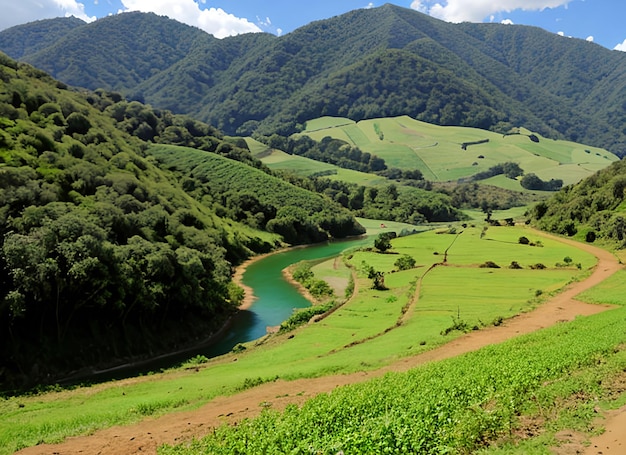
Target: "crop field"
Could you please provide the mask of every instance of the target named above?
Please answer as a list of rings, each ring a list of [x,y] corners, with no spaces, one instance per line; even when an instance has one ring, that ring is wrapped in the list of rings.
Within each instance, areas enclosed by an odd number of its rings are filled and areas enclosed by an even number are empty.
[[[501,163],[509,161],[518,163],[526,173],[534,173],[543,179],[562,179],[566,185],[574,183],[617,160],[616,156],[606,150],[566,141],[548,139],[535,134],[539,142],[532,142],[529,137],[533,133],[520,128],[518,134],[504,136],[493,132],[473,128],[436,126],[405,117],[366,120],[356,123],[346,119],[324,118],[308,122],[304,133],[317,140],[327,136],[344,140],[384,159],[389,166],[404,169],[420,169],[426,179],[434,181],[447,181],[465,178]],[[518,183],[511,189],[522,190]],[[464,143],[469,144],[464,151],[460,145]]]
[[[556,397],[564,398],[573,393],[584,394],[602,393],[598,385],[626,366],[626,355],[615,348],[626,340],[623,328],[626,315],[624,308],[560,325],[455,358],[416,368],[406,373],[393,373],[364,383],[343,387],[309,400],[300,408],[293,406],[282,412],[266,410],[257,418],[245,421],[236,426],[224,426],[204,439],[173,447],[162,447],[159,454],[284,453],[318,453],[322,454],[349,453],[469,453],[483,447],[484,441],[499,438],[503,447],[522,414],[541,417],[545,409],[550,412]],[[527,440],[505,453],[527,453],[537,441]],[[533,448],[532,453],[549,453],[543,439],[543,446]],[[582,406],[579,412],[588,414],[586,422],[591,423],[592,410]]]
[[[355,296],[327,317],[285,334],[272,335],[247,344],[247,349],[198,364],[191,361],[186,367],[131,380],[3,399],[0,403],[0,454],[43,442],[59,441],[63,438],[176,410],[194,408],[220,395],[229,395],[250,386],[279,378],[287,380],[375,369],[407,356],[428,350],[461,336],[464,330],[479,329],[540,304],[540,300],[585,273],[596,263],[593,256],[522,227],[469,227],[464,230],[459,226],[456,234],[432,231],[394,239],[390,252],[382,254],[372,250],[350,251],[343,258],[356,270]],[[347,414],[345,431],[329,427],[333,440],[281,438],[290,444],[310,444],[328,454],[341,449],[360,454],[381,447],[361,444],[384,444],[379,436],[395,447],[443,447],[450,442],[443,434],[472,432],[496,419],[498,432],[522,404],[524,393],[534,393],[541,382],[559,377],[575,367],[574,354],[579,355],[581,365],[616,342],[610,317],[602,316],[592,322],[577,321],[583,333],[606,330],[606,337],[578,342],[577,335],[562,328],[553,350],[546,354],[549,369],[533,352],[546,334],[520,345],[498,348],[438,366],[368,384],[314,400],[304,408],[314,413],[337,413],[342,405],[368,428],[378,427],[381,431],[356,433]],[[423,445],[398,446],[399,432],[407,432],[403,444],[418,444],[426,429],[400,429],[421,414],[423,422],[442,423],[441,431],[424,438]],[[267,431],[256,426],[270,418],[277,434],[286,431],[297,435],[300,430],[283,427],[283,419],[291,420],[292,409],[283,417],[272,413],[241,427],[241,431]],[[384,273],[387,290],[373,290],[367,271],[370,266]],[[316,268],[317,278],[344,276],[328,261]],[[395,261],[402,255],[410,255],[418,262],[415,269],[396,271]],[[477,373],[476,384],[484,384],[490,374],[502,378],[498,383],[479,392],[469,381]],[[477,429],[461,429],[470,408],[478,411]],[[233,453],[232,438],[249,439],[249,435],[231,436],[218,432],[226,445],[222,453]],[[377,402],[370,416],[358,414],[367,407],[356,398],[368,396]],[[211,442],[197,442],[196,453],[220,453]],[[619,299],[620,292],[609,287],[594,297],[598,300],[610,298]],[[398,405],[406,394],[421,398],[409,408]],[[458,400],[447,404],[441,398],[452,390],[459,390]],[[490,270],[478,266],[485,261],[493,261],[503,268]],[[398,325],[406,306],[414,304],[408,320]],[[520,245],[517,240],[523,235],[538,246]],[[449,249],[446,263],[428,271],[433,264],[443,262],[445,249]],[[530,264],[544,263],[546,270],[530,270]],[[567,256],[573,260],[569,267],[557,266]],[[520,270],[507,269],[512,260],[524,267]],[[304,422],[318,422],[309,414],[300,414]],[[487,362],[492,361],[477,372],[476,362]],[[506,353],[519,348],[521,358]],[[497,411],[491,416],[490,405],[498,403]],[[268,452],[282,449],[268,444]],[[163,453],[175,453],[181,449],[166,449]],[[332,419],[317,417],[329,425]],[[249,445],[246,450],[254,452],[258,449]],[[319,403],[332,408],[315,408]],[[441,381],[441,389],[432,387]],[[460,408],[463,400],[470,404]],[[358,401],[347,401],[351,395]],[[389,400],[381,398],[389,392]],[[469,379],[457,382],[464,375]]]

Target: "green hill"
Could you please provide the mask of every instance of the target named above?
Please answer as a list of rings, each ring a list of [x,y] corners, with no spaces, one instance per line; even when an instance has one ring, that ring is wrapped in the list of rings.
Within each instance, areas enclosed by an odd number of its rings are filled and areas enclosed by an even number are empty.
[[[548,231],[576,237],[582,241],[593,242],[598,240],[620,248],[626,247],[626,196],[624,191],[626,187],[626,164],[622,160],[584,180],[577,185],[565,188],[550,199],[535,206],[532,212],[533,222],[542,229]]]
[[[548,139],[526,130],[516,130],[515,134],[504,135],[481,129],[449,126],[443,127],[415,120],[407,116],[402,117],[373,119],[354,122],[345,118],[327,118],[314,119],[307,123],[302,133],[320,142],[325,136],[340,139],[351,145],[384,159],[387,166],[402,169],[419,169],[427,180],[435,182],[472,180],[477,174],[487,172],[496,165],[508,162],[516,162],[526,174],[534,174],[543,180],[560,179],[567,185],[575,183],[618,160],[615,155],[605,150],[568,141]],[[519,191],[523,190],[519,180],[507,179],[499,181],[483,179],[487,183]]]
[[[534,27],[493,24],[448,24],[415,11],[387,4],[379,8],[363,9],[310,24],[281,37],[264,34],[250,34],[218,40],[195,29],[156,16],[137,13],[117,15],[71,30],[62,40],[50,34],[49,47],[20,57],[73,85],[118,90],[159,107],[192,115],[217,126],[228,134],[249,135],[253,132],[289,134],[299,130],[306,121],[323,116],[347,117],[356,120],[407,115],[420,120],[443,125],[468,126],[504,132],[514,127],[525,127],[547,138],[561,138],[603,147],[620,156],[626,153],[626,136],[623,130],[626,74],[626,56],[585,41],[558,36]],[[20,26],[0,32],[0,49],[11,49],[12,36],[22,31]]]
[[[191,145],[204,150],[198,151],[169,148],[189,162],[191,154],[204,158],[214,156],[222,171],[239,180],[242,191],[251,181],[278,180],[245,163],[263,167],[247,150],[223,139],[220,132],[196,121],[134,102],[125,102],[117,94],[77,92],[27,64],[17,63],[0,53],[0,389],[29,386],[92,367],[104,367],[142,357],[174,351],[209,337],[236,311],[243,292],[231,282],[232,267],[254,253],[267,252],[283,242],[281,227],[287,230],[298,220],[277,215],[307,208],[319,212],[319,218],[308,221],[307,227],[316,237],[302,235],[290,240],[302,242],[363,232],[351,214],[325,198],[290,185],[275,182],[275,188],[282,193],[281,208],[261,223],[244,195],[212,193],[196,201],[191,179],[182,180],[171,170],[165,169],[150,151],[159,144]],[[214,182],[210,169],[201,178]],[[249,212],[252,219],[237,216]]]

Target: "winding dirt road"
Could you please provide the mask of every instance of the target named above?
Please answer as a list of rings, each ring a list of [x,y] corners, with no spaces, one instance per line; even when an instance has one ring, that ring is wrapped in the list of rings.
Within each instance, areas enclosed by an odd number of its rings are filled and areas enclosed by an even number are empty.
[[[622,268],[615,256],[607,251],[588,245],[535,232],[539,235],[550,237],[575,246],[596,256],[599,262],[591,275],[583,281],[569,285],[566,290],[531,312],[522,314],[506,321],[500,326],[469,333],[439,348],[400,361],[376,371],[292,381],[279,380],[250,389],[231,397],[218,397],[195,411],[173,413],[157,418],[148,418],[135,425],[109,428],[87,436],[71,438],[60,444],[31,447],[17,453],[24,455],[45,454],[94,454],[111,455],[143,453],[156,454],[157,447],[165,443],[173,444],[209,433],[211,429],[225,422],[233,422],[260,414],[261,408],[260,403],[270,402],[273,409],[282,409],[290,403],[300,404],[318,394],[328,392],[339,386],[364,381],[391,371],[405,371],[423,363],[449,358],[549,326],[561,321],[569,321],[580,315],[590,315],[607,310],[609,306],[585,304],[574,299],[576,295],[594,286]],[[625,453],[626,437],[621,430],[626,422],[626,407],[609,418],[604,439],[594,438],[588,448],[587,455]]]

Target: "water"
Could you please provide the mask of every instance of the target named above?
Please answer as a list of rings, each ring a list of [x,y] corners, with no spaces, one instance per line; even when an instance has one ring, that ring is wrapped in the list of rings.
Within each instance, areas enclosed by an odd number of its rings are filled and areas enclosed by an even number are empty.
[[[242,280],[245,285],[253,289],[256,300],[249,310],[244,310],[238,313],[228,331],[220,341],[209,348],[203,355],[211,357],[229,352],[236,344],[251,341],[264,336],[267,332],[267,327],[278,326],[293,313],[294,309],[307,307],[311,304],[290,284],[282,277],[282,270],[290,265],[303,260],[315,260],[334,257],[349,248],[354,248],[372,243],[371,239],[361,238],[356,240],[335,241],[303,248],[296,248],[270,255],[252,264],[247,268]]]

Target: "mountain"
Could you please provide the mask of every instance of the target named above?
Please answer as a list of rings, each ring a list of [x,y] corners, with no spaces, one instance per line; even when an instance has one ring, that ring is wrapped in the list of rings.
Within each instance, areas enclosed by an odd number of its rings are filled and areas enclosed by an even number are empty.
[[[287,241],[303,243],[363,233],[363,229],[349,211],[322,196],[279,180],[244,148],[226,140],[219,131],[193,119],[122,99],[117,93],[76,91],[27,64],[16,62],[0,52],[0,389],[27,386],[90,367],[105,366],[184,348],[215,333],[236,310],[244,292],[231,282],[232,268],[252,254],[268,252]],[[233,181],[256,182],[259,188],[272,188],[273,194],[245,194],[228,183]]]
[[[535,27],[494,24],[449,24],[412,10],[387,4],[378,8],[358,10],[326,20],[315,22],[280,37],[264,34],[251,34],[217,40],[200,31],[157,16],[138,13],[116,15],[70,31],[44,50],[21,57],[70,84],[92,88],[114,89],[159,107],[189,114],[219,127],[228,134],[289,133],[300,130],[305,121],[327,115],[348,117],[355,121],[378,117],[408,115],[414,118],[443,125],[473,126],[503,132],[520,125],[548,137],[559,137],[603,147],[623,157],[626,152],[626,109],[626,54],[602,48],[594,43],[558,36]],[[0,49],[4,49],[7,38],[20,30],[20,26],[0,33]]]
[[[48,36],[38,30],[33,40],[33,52],[20,56],[13,51],[13,46],[5,45],[5,41],[16,35],[31,35],[36,28],[36,23],[11,28],[2,32],[0,49],[12,57],[21,59],[31,63],[70,85],[93,89],[100,88],[122,90],[135,86],[150,77],[166,69],[190,53],[196,40],[212,41],[216,39],[196,28],[150,13],[127,13],[104,18],[93,23],[79,27],[69,28],[60,35],[56,30]]]

